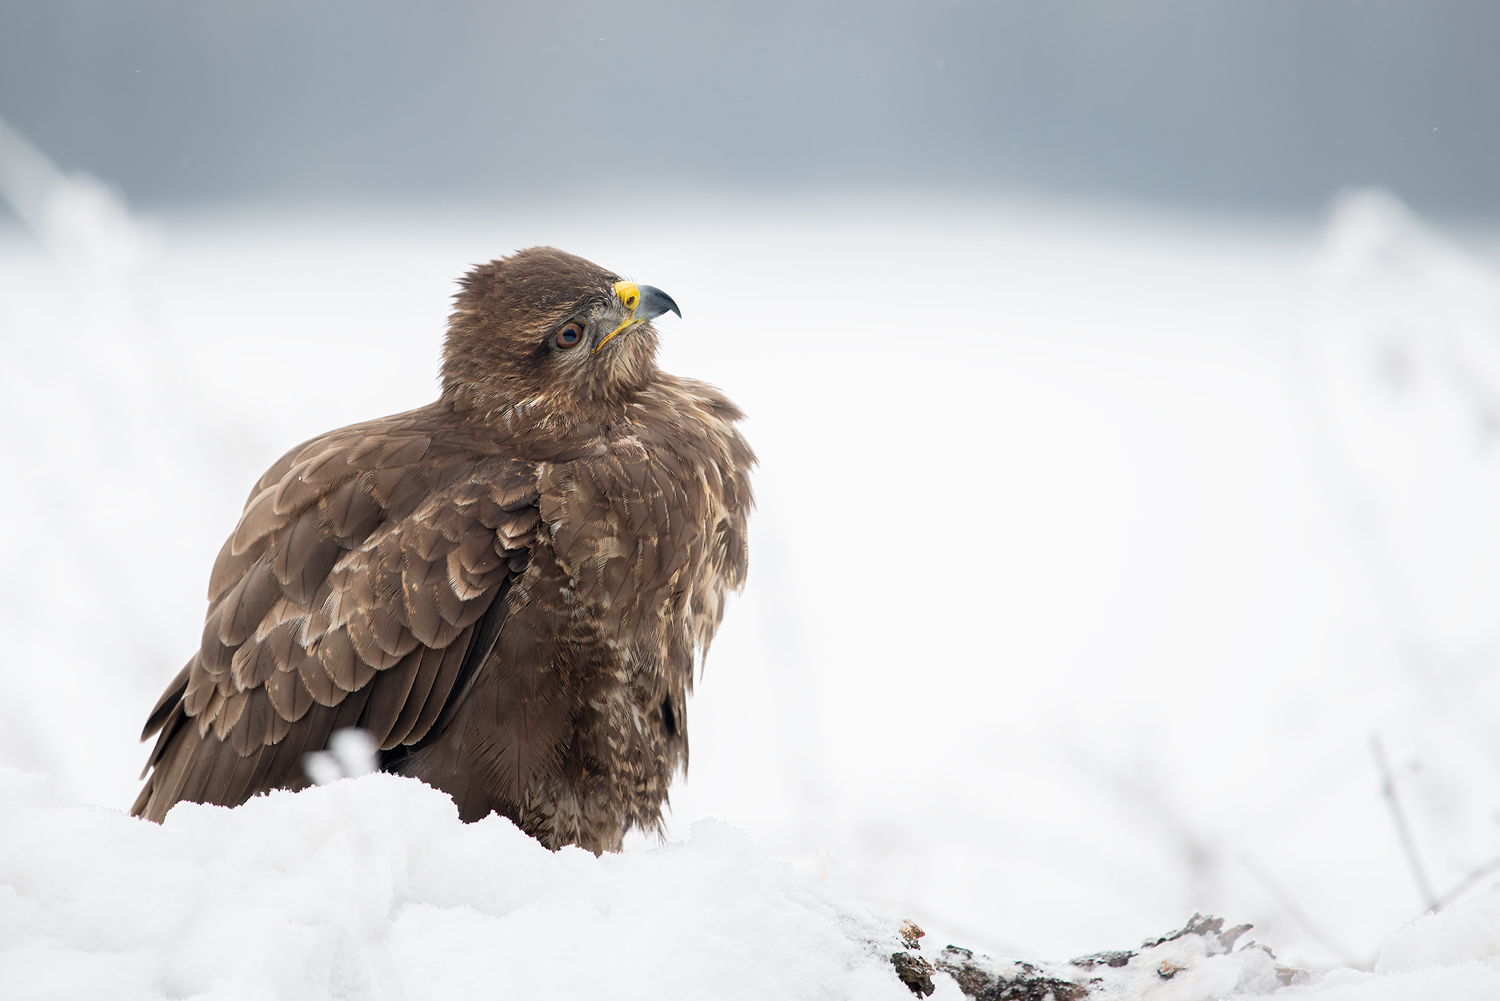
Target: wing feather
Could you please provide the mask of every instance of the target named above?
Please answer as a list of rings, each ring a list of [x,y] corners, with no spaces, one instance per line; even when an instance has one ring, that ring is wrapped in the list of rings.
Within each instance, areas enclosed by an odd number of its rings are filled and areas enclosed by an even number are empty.
[[[404,708],[411,697],[413,686],[419,674],[421,663],[421,655],[414,650],[390,669],[382,671],[372,682],[370,701],[366,714],[366,725],[377,745],[384,750],[390,750],[400,742],[387,744]]]
[[[237,766],[242,759],[229,741],[221,739],[209,739],[204,742],[203,756],[211,758],[213,763],[196,798],[198,802],[228,803],[227,795]]]
[[[170,805],[182,798],[182,792],[194,759],[193,752],[202,741],[194,727],[184,726],[177,729],[174,740],[163,749],[172,751],[167,761],[166,773],[163,777],[160,766],[148,779],[147,789],[156,788],[149,802],[149,809],[144,815],[159,822],[163,819]]]
[[[344,628],[355,655],[359,660],[377,670],[385,670],[396,666],[402,659],[401,655],[385,650],[376,635],[373,623],[377,620],[386,623],[388,618],[368,606],[363,605],[355,608]]]
[[[178,674],[148,718],[145,738],[159,733],[135,812],[160,821],[173,803],[186,798],[234,804],[269,788],[302,786],[301,754],[324,747],[333,728],[358,724],[370,726],[387,750],[424,739],[453,698],[474,626],[515,573],[515,557],[538,522],[535,464],[495,456],[493,443],[460,441],[439,448],[432,433],[412,430],[447,420],[437,407],[337,431],[297,447],[272,466],[248,497],[242,517],[216,559],[210,579],[210,604],[198,653]]]
[[[259,560],[269,546],[269,540],[263,539],[239,553],[233,552],[234,535],[230,536],[217,556],[211,573],[207,597],[209,601],[216,602],[243,578],[246,571]]]
[[[212,698],[217,693],[216,677],[198,663],[201,659],[201,651],[194,659],[193,665],[182,699],[180,706],[187,717],[200,716],[207,708]]]
[[[262,758],[271,756],[274,752],[274,747],[268,744],[254,743],[242,757],[237,746],[234,765],[225,787],[224,800],[226,804],[238,805],[246,801],[251,794],[251,783],[255,774],[259,771]]]
[[[271,541],[269,568],[287,598],[295,602],[305,602],[310,598],[343,553],[343,549],[330,531],[318,522],[312,511],[293,520],[285,529],[274,534]]]
[[[285,523],[291,517],[291,513],[278,513],[275,508],[276,487],[272,486],[263,490],[251,500],[232,536],[231,554],[236,556],[244,553],[253,545],[259,542]]]
[[[225,673],[230,669],[233,653],[232,648],[225,646],[222,640],[222,620],[223,604],[212,607],[206,619],[200,645],[199,664],[207,673],[216,677]]]
[[[232,653],[233,649],[243,643],[256,629],[274,604],[282,595],[269,564],[262,560],[256,562],[223,599],[218,612],[220,645]]]
[[[319,653],[325,668],[338,686],[347,692],[357,691],[365,687],[378,673],[379,668],[368,663],[354,651],[347,626],[331,634],[320,644]]]
[[[203,796],[209,777],[218,761],[219,756],[217,752],[222,749],[233,753],[231,748],[226,747],[221,741],[206,739],[204,734],[188,731],[195,741],[190,747],[192,753],[187,754],[190,764],[186,771],[178,798],[192,802],[203,802]]]
[[[419,646],[406,658],[415,662],[415,674],[412,684],[387,737],[381,744],[382,750],[389,750],[401,745],[416,743],[425,732],[413,737],[413,730],[430,698],[436,698],[440,702],[446,698],[446,693],[433,695],[444,658],[444,651]]]
[[[338,540],[363,540],[381,522],[384,512],[363,479],[359,478],[346,481],[319,500],[319,514]]]
[[[306,482],[330,485],[343,482],[354,476],[356,471],[349,463],[349,450],[344,444],[324,448],[307,458],[302,476]]]
[[[249,692],[241,691],[233,695],[224,698],[218,710],[214,715],[212,721],[212,728],[215,735],[220,741],[224,740],[239,721],[250,696]]]
[[[288,670],[278,670],[265,684],[265,690],[269,699],[279,715],[288,722],[295,723],[301,720],[314,704],[313,697],[301,679],[300,673],[295,666]]]
[[[240,646],[233,655],[230,674],[235,686],[242,690],[254,688],[264,685],[279,668],[270,642],[257,638]]]
[[[179,672],[168,685],[165,691],[153,708],[142,731],[140,740],[145,741],[158,732],[175,711],[179,702],[185,694],[195,655]]]
[[[310,693],[315,703],[327,707],[333,707],[339,704],[347,693],[336,684],[333,678],[325,668],[316,651],[307,651],[297,666],[297,674],[306,690]]]
[[[247,701],[243,711],[230,733],[235,752],[242,757],[248,756],[262,747],[273,742],[275,724],[279,717],[265,691],[245,692]]]
[[[432,685],[412,726],[402,742],[408,744],[418,743],[426,736],[442,712],[460,674],[470,633],[465,629],[453,643],[439,651],[431,650],[425,659],[435,659],[437,663]]]
[[[232,789],[233,797],[237,803],[242,803],[256,793],[265,790],[278,787],[281,783],[268,780],[285,739],[278,739],[264,744],[244,760],[252,762],[252,766],[243,784]]]

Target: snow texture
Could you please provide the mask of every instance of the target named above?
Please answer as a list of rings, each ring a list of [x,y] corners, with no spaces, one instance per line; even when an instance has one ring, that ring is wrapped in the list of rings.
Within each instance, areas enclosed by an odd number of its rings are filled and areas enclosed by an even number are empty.
[[[393,998],[806,997],[911,999],[890,968],[889,954],[900,947],[895,928],[843,890],[801,878],[754,847],[745,834],[712,821],[696,825],[687,843],[596,858],[577,848],[551,853],[500,817],[464,826],[449,798],[415,781],[377,774],[300,794],[273,793],[236,810],[196,805],[174,810],[162,828],[96,807],[64,805],[43,779],[7,769],[0,776],[0,978],[11,998]]]
[[[576,848],[550,852],[500,817],[465,826],[448,798],[414,780],[374,773],[293,794],[278,791],[234,810],[186,803],[159,826],[111,810],[67,803],[44,777],[4,768],[0,773],[0,978],[10,999],[63,999],[442,998],[847,998],[909,1000],[913,996],[897,978],[890,957],[903,949],[897,926],[832,881],[806,878],[756,847],[745,833],[713,821],[698,822],[685,842],[597,857]],[[1348,999],[1493,997],[1500,988],[1500,890],[1421,919],[1387,940],[1374,974],[1338,970],[1309,985],[1283,988],[1270,952],[1209,934],[1185,934],[1145,946],[1122,966],[1056,966],[1045,971],[1109,1001],[1194,1001],[1271,993]],[[1002,984],[1016,980],[1021,964],[977,959]],[[956,979],[938,972],[933,999],[955,1001],[963,996]]]

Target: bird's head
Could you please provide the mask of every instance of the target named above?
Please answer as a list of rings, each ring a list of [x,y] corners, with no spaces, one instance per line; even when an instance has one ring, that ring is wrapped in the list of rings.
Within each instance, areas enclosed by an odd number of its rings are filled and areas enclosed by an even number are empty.
[[[656,288],[627,281],[585,259],[548,247],[535,247],[475,268],[462,279],[446,337],[442,369],[444,394],[463,404],[488,410],[529,401],[549,412],[582,418],[603,407],[610,407],[646,385],[656,374],[657,335],[650,320],[669,311],[682,315],[671,298]]]

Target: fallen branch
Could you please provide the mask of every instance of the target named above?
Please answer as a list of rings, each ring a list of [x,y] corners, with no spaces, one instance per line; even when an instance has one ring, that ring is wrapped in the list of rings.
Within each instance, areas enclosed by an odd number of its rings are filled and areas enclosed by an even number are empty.
[[[1245,924],[1226,929],[1222,918],[1195,914],[1183,928],[1143,944],[1139,949],[1097,953],[1061,963],[1031,963],[1018,960],[998,960],[955,945],[946,946],[931,963],[919,954],[922,930],[909,921],[903,923],[900,934],[906,949],[891,956],[898,977],[920,998],[935,992],[935,976],[948,975],[965,995],[977,1001],[1085,1001],[1090,998],[1128,998],[1143,1001],[1165,993],[1170,981],[1172,997],[1220,998],[1235,994],[1264,994],[1311,979],[1308,973],[1276,964],[1272,950],[1255,942],[1235,945],[1252,926]]]

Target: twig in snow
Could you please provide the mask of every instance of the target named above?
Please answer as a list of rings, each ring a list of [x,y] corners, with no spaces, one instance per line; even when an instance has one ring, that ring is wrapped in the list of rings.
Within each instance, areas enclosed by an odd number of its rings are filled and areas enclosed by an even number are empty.
[[[1272,876],[1247,855],[1241,855],[1239,861],[1263,886],[1292,920],[1315,942],[1332,954],[1343,966],[1368,971],[1373,969],[1376,956],[1360,959],[1325,932]]]
[[[1412,834],[1396,792],[1394,777],[1380,737],[1377,735],[1371,738],[1372,751],[1382,778],[1382,793],[1388,805],[1409,865],[1420,894],[1428,910],[1437,910],[1439,898],[1432,889],[1424,869]]]
[[[1472,870],[1434,902],[1432,910],[1441,911],[1456,901],[1466,892],[1473,887],[1486,876],[1500,870],[1500,856],[1491,859]]]

